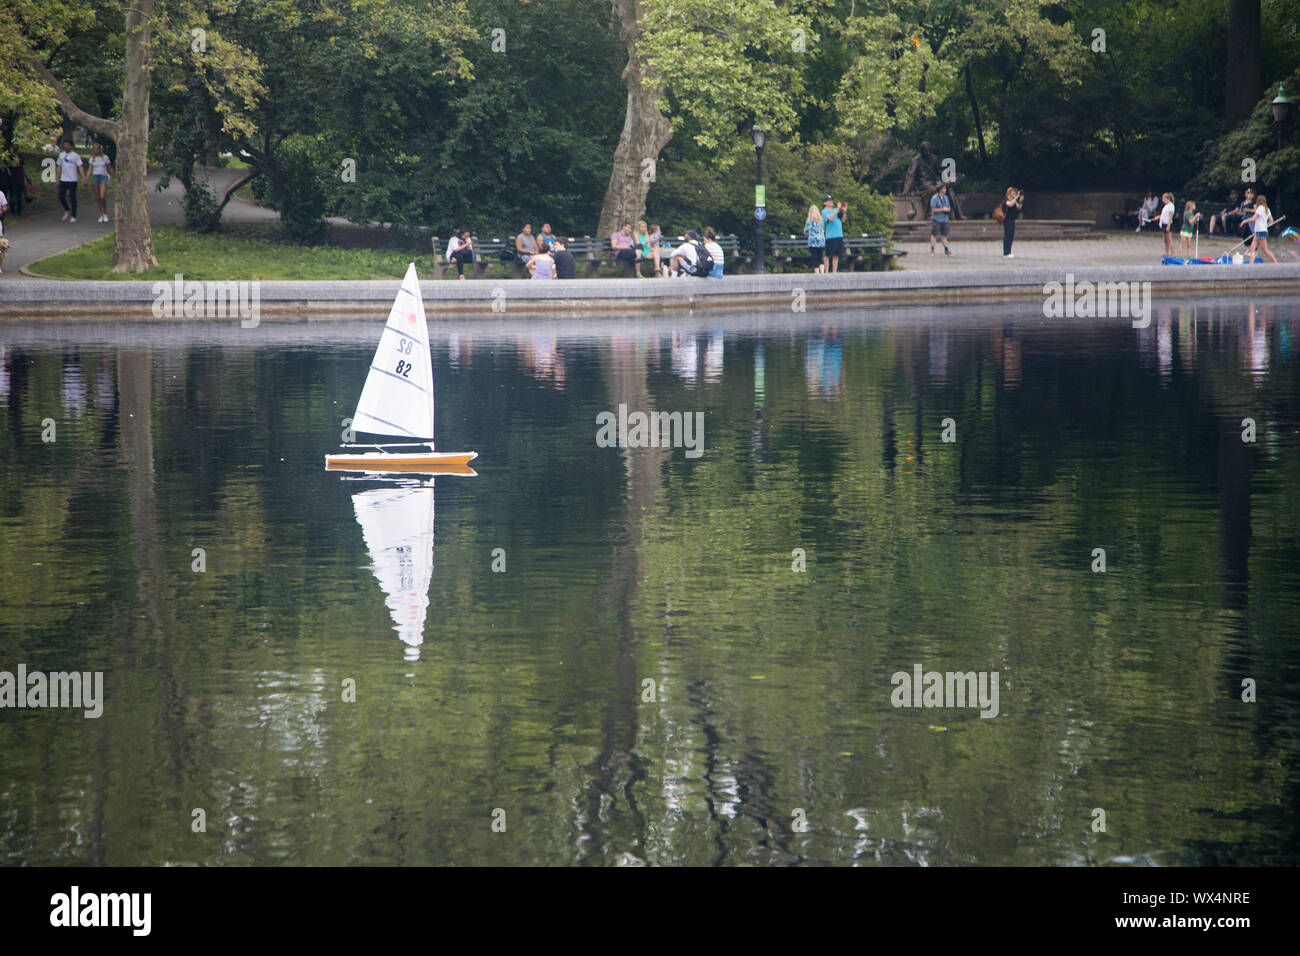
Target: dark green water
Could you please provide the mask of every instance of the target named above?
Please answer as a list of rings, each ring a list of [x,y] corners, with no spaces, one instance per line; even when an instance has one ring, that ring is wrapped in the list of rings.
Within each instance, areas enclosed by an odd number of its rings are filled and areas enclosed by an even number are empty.
[[[433,328],[440,450],[478,450],[478,477],[437,479],[434,564],[420,643],[398,637],[352,496],[381,488],[322,471],[353,408],[381,323],[250,329],[0,327],[0,669],[104,671],[104,711],[0,709],[0,860],[7,864],[1106,864],[1300,863],[1297,792],[1300,781],[1300,306],[1247,300],[1160,308],[1149,330],[1086,319],[1045,324],[1037,307],[803,316],[656,319],[643,329],[549,322]],[[596,415],[618,407],[705,413],[704,450],[597,448]],[[892,707],[892,673],[925,670],[999,672],[999,711]],[[1257,680],[1257,703],[1242,702],[1242,679]],[[1255,443],[1241,441],[1244,417],[1258,423]],[[42,442],[43,419],[56,419],[56,441]],[[1106,573],[1092,571],[1094,548],[1105,549]]]

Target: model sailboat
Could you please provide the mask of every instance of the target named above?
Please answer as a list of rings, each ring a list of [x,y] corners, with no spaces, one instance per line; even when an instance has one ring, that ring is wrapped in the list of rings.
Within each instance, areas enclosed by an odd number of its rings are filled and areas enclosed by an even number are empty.
[[[434,387],[427,323],[414,263],[410,263],[382,333],[352,421],[353,431],[382,436],[397,436],[415,441],[344,444],[344,448],[374,449],[370,451],[338,453],[326,456],[326,470],[474,475],[467,464],[478,456],[476,452],[434,452]],[[425,448],[421,451],[389,451],[396,448]]]

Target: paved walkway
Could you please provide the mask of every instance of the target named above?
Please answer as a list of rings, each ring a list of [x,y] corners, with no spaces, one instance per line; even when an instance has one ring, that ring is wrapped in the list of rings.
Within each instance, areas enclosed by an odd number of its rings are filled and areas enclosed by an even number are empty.
[[[928,242],[905,242],[896,244],[910,253],[899,262],[905,270],[933,271],[981,269],[1069,268],[1075,266],[1114,266],[1159,265],[1164,255],[1163,237],[1155,233],[1136,234],[1126,230],[1107,230],[1101,239],[1075,240],[1018,240],[1013,247],[1014,258],[1004,260],[1000,240],[951,242],[952,256],[944,256],[941,245],[936,244],[936,256],[930,257]],[[1237,242],[1218,235],[1210,237],[1202,235],[1199,244],[1199,255],[1204,258],[1213,258],[1229,250]],[[1296,262],[1300,255],[1300,244],[1287,240],[1270,240],[1270,248],[1281,262]]]
[[[941,245],[931,258],[927,242],[899,242],[910,253],[898,262],[908,272],[978,271],[1003,270],[1011,272],[1037,268],[1066,270],[1077,267],[1122,267],[1159,264],[1164,253],[1162,236],[1150,232],[1139,235],[1125,230],[1106,230],[1102,238],[1083,240],[1021,240],[1014,245],[1014,259],[1003,259],[1000,240],[952,242],[953,256],[943,256]],[[80,216],[76,224],[61,221],[62,212],[55,200],[42,212],[9,218],[6,235],[13,242],[0,283],[31,280],[19,272],[20,268],[113,231],[112,223],[96,223],[94,197],[89,187],[79,188]],[[183,189],[175,180],[166,191],[157,192],[159,173],[155,170],[149,176],[151,222],[156,224],[182,222]],[[225,221],[274,221],[279,215],[236,197],[226,206]],[[244,173],[240,169],[200,169],[200,173],[220,194]],[[1198,253],[1204,257],[1214,257],[1228,250],[1235,242],[1219,236],[1201,236]],[[1300,262],[1300,244],[1289,240],[1274,240],[1269,244],[1282,263]],[[109,214],[113,217],[113,193],[109,193]]]
[[[97,223],[93,188],[83,185],[78,188],[78,221],[74,223],[62,221],[62,210],[51,188],[49,199],[43,199],[45,209],[25,211],[23,217],[7,216],[5,235],[13,244],[4,262],[0,283],[31,280],[20,269],[42,259],[111,233],[114,223]],[[175,179],[165,191],[156,191],[161,174],[155,168],[148,176],[150,218],[153,225],[183,221],[182,201],[185,190]],[[227,221],[270,221],[279,218],[277,214],[236,197],[226,207],[223,218]],[[220,195],[246,171],[239,169],[203,169],[199,172]],[[116,217],[114,191],[110,188],[108,196],[108,212],[111,220]]]

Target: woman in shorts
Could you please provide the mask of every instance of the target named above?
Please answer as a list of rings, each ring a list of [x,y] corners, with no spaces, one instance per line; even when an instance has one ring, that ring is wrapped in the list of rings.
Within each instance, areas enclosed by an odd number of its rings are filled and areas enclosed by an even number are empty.
[[[1253,218],[1251,225],[1253,233],[1252,243],[1250,249],[1252,261],[1261,251],[1273,264],[1278,261],[1268,247],[1268,229],[1272,222],[1272,218],[1264,195],[1260,194],[1255,199]]]
[[[105,223],[109,221],[106,206],[107,189],[112,163],[108,156],[104,154],[101,144],[96,143],[93,147],[90,159],[91,173],[91,182],[94,190],[98,212],[97,222]]]

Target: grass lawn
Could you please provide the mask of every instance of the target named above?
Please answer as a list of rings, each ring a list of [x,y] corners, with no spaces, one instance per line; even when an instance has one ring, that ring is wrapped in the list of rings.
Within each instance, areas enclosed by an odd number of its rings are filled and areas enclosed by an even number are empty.
[[[409,262],[414,261],[421,276],[433,277],[433,257],[400,250],[376,250],[297,246],[272,240],[273,227],[255,226],[230,227],[211,234],[195,234],[178,225],[159,225],[153,229],[154,246],[161,267],[142,274],[125,274],[112,272],[113,235],[109,235],[69,251],[32,264],[33,272],[64,278],[103,280],[170,280],[177,272],[192,280],[340,280],[402,278]]]
[[[240,224],[226,226],[212,234],[196,234],[179,225],[160,225],[153,228],[154,247],[161,267],[144,273],[126,274],[112,272],[113,238],[111,234],[67,252],[31,264],[32,272],[60,278],[99,280],[171,280],[178,272],[188,280],[207,281],[255,280],[341,280],[400,279],[413,260],[422,279],[434,278],[433,255],[406,249],[362,249],[337,246],[299,246],[277,241],[278,227],[273,224]],[[491,262],[484,278],[496,281],[514,279],[509,263]],[[604,263],[599,274],[603,276],[621,275],[621,267]],[[455,267],[448,267],[447,278],[455,278]]]

